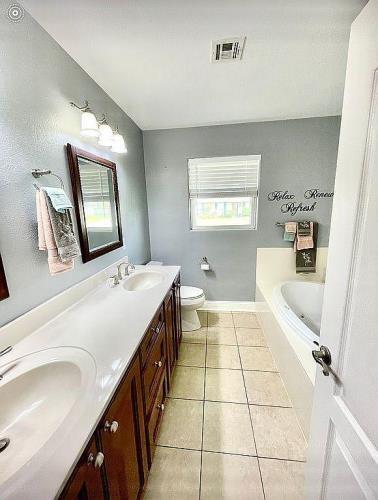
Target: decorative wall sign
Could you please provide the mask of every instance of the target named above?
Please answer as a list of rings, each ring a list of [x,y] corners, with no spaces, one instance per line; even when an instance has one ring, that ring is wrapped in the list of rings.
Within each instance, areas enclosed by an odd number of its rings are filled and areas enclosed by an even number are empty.
[[[334,193],[332,192],[323,192],[316,188],[317,189],[309,189],[304,192],[304,197],[307,199],[328,198],[332,198],[334,195]]]
[[[273,202],[287,201],[283,204],[280,207],[282,213],[287,214],[288,212],[291,216],[295,216],[299,212],[314,212],[318,205],[318,200],[332,198],[334,194],[333,192],[322,191],[317,188],[311,188],[304,191],[303,197],[307,200],[316,200],[311,204],[300,201],[301,202],[294,201],[296,197],[295,194],[291,193],[287,190],[279,190],[271,191],[267,196],[268,201]]]

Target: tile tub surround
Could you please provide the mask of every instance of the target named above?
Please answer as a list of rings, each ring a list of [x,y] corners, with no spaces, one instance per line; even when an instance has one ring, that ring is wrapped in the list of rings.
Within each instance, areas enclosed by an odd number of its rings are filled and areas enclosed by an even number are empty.
[[[58,304],[46,305],[47,311],[40,309],[36,312],[32,311],[15,322],[28,332],[14,347],[13,351],[0,360],[2,365],[31,353],[55,347],[70,346],[80,348],[90,353],[96,364],[96,378],[90,393],[88,404],[80,408],[80,413],[73,424],[68,428],[62,427],[48,442],[42,453],[37,453],[29,465],[28,469],[18,476],[14,476],[7,482],[0,485],[0,498],[17,499],[22,498],[22,491],[28,491],[29,498],[54,498],[68,476],[76,460],[82,453],[88,441],[98,424],[103,412],[106,408],[136,351],[152,318],[169,290],[180,268],[176,266],[165,266],[158,269],[165,275],[163,281],[153,288],[142,292],[127,292],[122,285],[111,288],[103,281],[92,286],[87,283],[77,285],[68,291],[69,299],[56,298]],[[0,339],[3,330],[13,331],[16,336],[19,327],[12,329],[12,323],[0,330]],[[56,314],[52,319],[48,313],[51,306]],[[32,328],[38,323],[37,329]]]
[[[209,314],[205,310],[201,314],[202,329],[196,332],[187,332],[181,345],[180,362],[175,371],[155,458],[146,489],[146,499],[158,500],[175,498],[213,500],[230,499],[303,500],[303,494],[306,442],[279,372],[262,370],[270,353],[264,334],[255,315],[251,313],[241,318],[246,327],[236,327],[235,323],[240,324],[240,317],[231,313]],[[252,370],[243,368],[242,349],[255,349],[253,358],[258,367]],[[188,358],[188,347],[198,346],[197,354]],[[185,359],[189,359],[189,366],[184,365]],[[193,357],[198,366],[192,366]],[[173,466],[174,474],[168,468]]]

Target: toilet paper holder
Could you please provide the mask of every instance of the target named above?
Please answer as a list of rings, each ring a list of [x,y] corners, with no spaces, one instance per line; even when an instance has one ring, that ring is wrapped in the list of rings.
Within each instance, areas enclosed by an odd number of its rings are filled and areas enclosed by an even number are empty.
[[[210,269],[210,265],[207,259],[207,257],[203,257],[200,262],[200,266],[201,270],[205,271],[209,271]]]

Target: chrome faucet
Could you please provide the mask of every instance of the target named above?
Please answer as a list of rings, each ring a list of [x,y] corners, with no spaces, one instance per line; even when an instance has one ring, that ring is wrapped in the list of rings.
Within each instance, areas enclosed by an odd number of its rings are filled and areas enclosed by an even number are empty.
[[[118,273],[117,273],[119,281],[126,277],[130,275],[130,270],[135,270],[135,266],[133,264],[124,262],[121,262],[117,267]],[[124,277],[122,274],[122,267],[125,266]]]

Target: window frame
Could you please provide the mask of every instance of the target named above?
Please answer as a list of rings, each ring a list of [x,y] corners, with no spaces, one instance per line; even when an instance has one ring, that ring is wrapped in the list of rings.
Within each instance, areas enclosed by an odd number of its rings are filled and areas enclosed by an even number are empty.
[[[196,232],[211,231],[238,231],[249,230],[256,231],[258,228],[259,194],[260,184],[260,174],[262,154],[256,154],[254,155],[241,155],[194,158],[187,158],[187,181],[188,203],[189,227],[190,231]],[[194,211],[192,204],[197,199],[190,196],[190,176],[189,171],[190,161],[202,161],[211,163],[211,160],[215,161],[224,160],[222,161],[258,160],[257,175],[257,187],[256,196],[244,196],[240,193],[240,197],[247,197],[251,199],[252,203],[252,210],[255,209],[254,218],[252,213],[252,224],[244,225],[228,225],[198,226],[194,225],[194,219],[193,215]],[[225,196],[219,196],[220,199],[229,198],[226,194]]]

